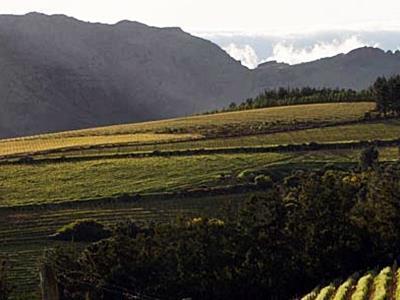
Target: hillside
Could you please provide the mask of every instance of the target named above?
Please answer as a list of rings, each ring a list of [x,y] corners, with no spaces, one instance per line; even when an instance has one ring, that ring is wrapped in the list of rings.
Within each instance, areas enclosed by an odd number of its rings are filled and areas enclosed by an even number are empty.
[[[11,156],[15,154],[20,156],[26,154],[31,155],[39,152],[60,150],[77,150],[87,147],[93,148],[133,146],[156,149],[159,144],[164,150],[170,147],[187,148],[209,148],[209,143],[218,143],[219,139],[231,138],[225,144],[234,143],[239,144],[237,139],[250,138],[256,134],[257,141],[261,146],[262,134],[266,134],[268,138],[272,138],[271,133],[277,133],[293,129],[303,129],[321,127],[331,124],[345,124],[359,121],[368,110],[373,109],[375,103],[367,102],[359,103],[343,103],[302,105],[287,107],[281,107],[234,112],[211,115],[206,115],[130,124],[123,124],[113,126],[40,135],[13,139],[5,139],[0,141],[0,156]],[[302,110],[307,108],[307,114]],[[243,147],[247,144],[241,141]],[[373,130],[365,134],[372,134]]]
[[[324,163],[338,160],[345,163],[356,161],[361,141],[379,141],[394,146],[400,135],[400,124],[398,120],[362,121],[363,114],[375,106],[369,102],[355,103],[342,103],[303,105],[234,112],[97,128],[4,140],[0,142],[0,163],[2,167],[0,177],[3,194],[0,199],[0,207],[43,204],[118,197],[125,194],[159,194],[208,187],[218,187],[240,183],[234,179],[241,171],[268,168],[275,164],[283,166],[292,163],[300,165],[304,162]],[[322,148],[329,151],[316,151],[310,156],[301,149],[311,143],[320,143]],[[392,160],[396,155],[391,147],[382,150],[382,159]],[[222,173],[233,179],[225,182],[218,179]],[[337,148],[344,151],[330,151]]]
[[[113,25],[87,23],[60,15],[50,16],[34,13],[23,16],[0,16],[0,104],[2,108],[0,114],[0,137],[6,137],[130,122],[186,115],[227,105],[231,100],[241,100],[249,91],[248,70],[232,59],[222,50],[210,42],[190,35],[177,28],[154,28],[135,22],[123,21]]]
[[[297,65],[288,65],[271,62],[263,64],[254,70],[249,70],[233,59],[215,44],[184,32],[178,28],[156,28],[135,22],[123,21],[113,25],[84,22],[61,15],[47,16],[36,12],[22,16],[0,15],[0,131],[0,138],[23,136],[43,133],[177,117],[225,107],[233,101],[240,102],[268,88],[305,86],[361,89],[369,86],[377,76],[396,74],[400,66],[400,54],[386,53],[380,49],[368,48],[357,49],[348,54]]]
[[[358,90],[366,88],[373,83],[377,76],[398,74],[400,66],[400,52],[393,53],[384,51],[378,48],[364,47],[352,51],[347,54],[342,54],[329,58],[324,58],[316,61],[294,65],[271,62],[260,65],[254,72],[255,80],[257,88],[264,89],[274,87],[300,87],[305,86],[337,88],[349,88]]]
[[[2,237],[0,256],[10,257],[13,267],[10,278],[19,285],[16,292],[29,294],[30,299],[36,299],[35,292],[38,281],[38,260],[44,249],[52,249],[61,243],[46,238],[60,227],[74,221],[88,218],[98,220],[111,226],[120,221],[131,219],[139,222],[152,220],[161,221],[170,220],[180,216],[217,216],[228,199],[239,205],[251,196],[264,190],[253,181],[257,175],[270,176],[275,180],[280,180],[296,170],[319,170],[328,165],[346,169],[354,167],[357,163],[361,149],[371,141],[380,141],[380,161],[390,163],[398,159],[400,124],[397,119],[363,120],[364,114],[375,106],[371,102],[303,105],[262,109],[96,128],[5,140],[0,142],[0,233]]]

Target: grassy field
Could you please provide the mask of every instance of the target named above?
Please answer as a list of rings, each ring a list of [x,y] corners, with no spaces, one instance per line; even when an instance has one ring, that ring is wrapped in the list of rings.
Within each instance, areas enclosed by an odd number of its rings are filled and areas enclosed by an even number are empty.
[[[251,135],[265,132],[269,133],[275,131],[302,128],[301,126],[314,126],[339,122],[357,121],[369,110],[373,108],[373,104],[366,102],[360,103],[348,103],[301,105],[295,106],[270,108],[226,113],[211,115],[142,123],[122,125],[91,129],[73,131],[6,140],[0,141],[0,155],[5,155],[22,153],[31,154],[39,151],[70,148],[84,148],[90,146],[113,144],[154,145],[170,142],[196,140],[206,137],[218,137]],[[275,140],[279,141],[279,135]],[[239,140],[235,144],[243,141]]]
[[[200,135],[190,134],[172,134],[139,133],[135,134],[130,134],[108,135],[62,137],[58,136],[54,137],[44,137],[32,139],[30,138],[25,139],[9,140],[0,141],[0,155],[4,155],[26,153],[34,153],[38,151],[61,149],[76,147],[83,148],[90,146],[113,144],[123,144],[125,143],[142,145],[149,144],[155,144],[168,142],[172,142],[197,139],[202,137]]]
[[[208,186],[218,184],[218,175],[222,173],[236,174],[244,169],[257,167],[288,159],[291,155],[272,153],[268,154],[247,155],[243,154],[233,155],[211,155],[207,156],[163,158],[157,157],[130,159],[109,159],[84,162],[28,165],[3,165],[0,174],[0,188],[2,192],[0,196],[0,206],[21,205],[105,197],[111,197],[126,193],[144,193],[167,192],[186,189],[193,187]]]
[[[279,127],[283,124],[290,123],[308,122],[318,124],[324,122],[334,122],[358,120],[364,116],[365,112],[369,111],[375,107],[375,103],[371,102],[360,102],[358,103],[332,103],[290,106],[277,107],[225,113],[188,117],[132,124],[120,125],[66,132],[50,135],[53,136],[61,136],[65,137],[72,136],[112,135],[119,134],[127,134],[149,132],[164,132],[172,130],[188,132],[204,133],[204,130],[229,126],[263,124]]]
[[[238,183],[234,180],[240,172],[249,169],[267,169],[272,165],[283,165],[289,163],[306,163],[310,162],[333,163],[354,162],[358,160],[359,150],[346,150],[344,151],[325,151],[294,153],[276,153],[208,155],[173,157],[155,157],[124,159],[102,159],[91,161],[84,161],[60,163],[54,163],[2,165],[0,175],[0,207],[20,205],[50,203],[58,203],[66,201],[112,197],[116,197],[126,193],[138,193],[142,194],[180,191],[193,188],[226,185],[227,181],[221,181],[220,175],[224,174],[234,178],[230,183]],[[385,148],[381,154],[381,160],[392,160],[397,158],[398,154],[396,148]]]
[[[76,161],[64,162],[22,163],[14,164],[3,162],[0,166],[0,255],[7,255],[15,265],[11,277],[18,287],[18,292],[34,292],[37,288],[38,278],[37,265],[44,249],[52,248],[59,244],[46,238],[58,228],[78,219],[93,218],[110,225],[125,219],[133,219],[138,221],[171,219],[179,215],[196,216],[203,215],[216,215],[229,198],[239,204],[250,196],[248,192],[231,195],[174,198],[174,196],[162,199],[163,193],[180,192],[198,188],[221,188],[244,183],[238,175],[244,172],[275,174],[287,174],[298,168],[320,168],[329,163],[345,166],[356,165],[361,149],[276,153],[252,153],[192,155],[164,157],[106,158],[95,157],[89,161],[87,156],[145,151],[243,147],[251,147],[315,142],[322,143],[368,140],[387,140],[400,138],[400,121],[390,120],[367,123],[361,121],[364,113],[373,108],[374,103],[359,103],[319,104],[271,108],[124,125],[58,133],[0,141],[0,155],[18,154],[22,157],[42,151],[54,151],[36,156],[42,158],[72,156],[82,158]],[[399,159],[399,151],[397,147],[380,148],[381,161],[390,161]],[[127,202],[109,200],[125,195],[138,194],[144,197],[140,200],[135,199]],[[52,204],[52,206],[29,207],[34,204]],[[36,299],[32,295],[27,299]]]
[[[164,151],[168,151],[192,149],[207,149],[220,148],[243,147],[270,146],[275,145],[300,144],[314,142],[320,143],[381,140],[388,140],[400,138],[400,121],[395,120],[380,122],[369,124],[359,124],[338,126],[330,127],[291,131],[274,133],[235,137],[209,139],[192,141],[147,145],[138,145],[104,148],[69,151],[63,152],[62,155],[67,156],[78,156],[87,155],[123,153],[129,152],[129,153],[145,151],[153,151],[157,150]],[[60,156],[60,153],[54,153],[54,156]]]

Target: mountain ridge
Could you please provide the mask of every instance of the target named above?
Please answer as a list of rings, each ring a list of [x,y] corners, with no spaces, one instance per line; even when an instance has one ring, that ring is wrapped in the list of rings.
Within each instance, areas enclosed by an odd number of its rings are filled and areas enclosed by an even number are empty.
[[[366,87],[378,76],[391,74],[400,69],[400,55],[377,50],[365,49],[297,65],[268,62],[253,70],[248,69],[232,58],[217,45],[205,39],[194,36],[177,27],[157,28],[133,21],[123,20],[114,24],[93,23],[82,21],[63,15],[47,15],[39,13],[31,13],[26,15],[0,15],[0,137],[11,137],[124,123],[129,123],[183,116],[224,107],[233,102],[239,102],[249,97],[253,97],[265,89],[281,87],[319,86],[361,89]]]

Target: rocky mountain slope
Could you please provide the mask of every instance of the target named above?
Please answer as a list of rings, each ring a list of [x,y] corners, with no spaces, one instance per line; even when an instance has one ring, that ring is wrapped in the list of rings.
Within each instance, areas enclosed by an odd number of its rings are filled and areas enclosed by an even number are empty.
[[[178,116],[216,108],[226,104],[233,100],[239,100],[247,95],[250,89],[249,71],[238,62],[234,61],[220,48],[208,41],[194,37],[176,28],[156,28],[133,22],[123,21],[114,25],[109,25],[85,23],[65,16],[48,16],[34,13],[23,16],[0,16],[0,137],[13,136],[118,123],[131,122]]]
[[[166,118],[191,114],[226,106],[233,101],[241,101],[267,88],[283,86],[310,86],[345,87],[358,89],[367,87],[377,76],[397,73],[400,68],[400,55],[372,48],[361,48],[346,54],[294,66],[272,62],[263,64],[253,71],[244,67],[216,45],[206,40],[192,36],[178,28],[162,28],[150,27],[136,22],[124,21],[111,25],[88,23],[61,15],[50,16],[34,13],[22,16],[0,15],[0,138],[105,125]]]

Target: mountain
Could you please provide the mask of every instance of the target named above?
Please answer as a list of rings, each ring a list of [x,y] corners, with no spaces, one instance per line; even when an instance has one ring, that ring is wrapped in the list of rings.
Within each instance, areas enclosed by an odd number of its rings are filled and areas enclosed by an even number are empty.
[[[154,28],[135,22],[123,21],[113,25],[86,23],[61,15],[49,16],[35,13],[22,16],[0,15],[0,137],[7,137],[128,122],[157,119],[184,115],[220,107],[228,104],[233,100],[240,100],[248,94],[251,88],[250,71],[229,57],[222,49],[208,41],[190,35],[177,28]]]
[[[191,35],[178,28],[155,28],[137,22],[123,21],[113,25],[83,22],[63,15],[49,15],[31,13],[23,16],[0,15],[0,138],[107,125],[182,116],[227,106],[232,101],[238,102],[255,95],[266,88],[303,86],[361,88],[368,87],[377,76],[398,73],[400,69],[400,55],[373,48],[361,48],[347,54],[296,65],[291,65],[275,62],[264,63],[254,70],[249,70],[233,59],[223,50],[211,42]]]
[[[340,54],[336,56],[306,63],[291,65],[282,63],[272,62],[261,64],[258,68],[253,71],[253,80],[255,85],[259,91],[267,88],[286,87],[300,87],[305,86],[338,88],[350,88],[359,90],[370,86],[378,76],[386,75],[387,76],[400,73],[400,52],[386,52],[378,48],[364,47],[352,51],[347,54]]]

